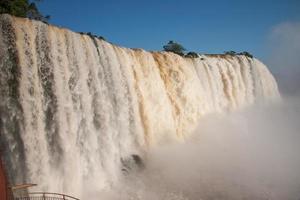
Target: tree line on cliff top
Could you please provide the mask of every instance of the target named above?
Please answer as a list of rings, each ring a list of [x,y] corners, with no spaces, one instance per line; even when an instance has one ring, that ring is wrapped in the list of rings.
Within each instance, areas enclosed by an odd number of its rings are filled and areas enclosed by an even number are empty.
[[[172,52],[178,55],[190,58],[196,58],[200,56],[195,52],[189,52],[186,54],[184,53],[186,50],[182,45],[178,43],[171,40],[167,44],[163,46],[164,51],[171,52]],[[253,55],[246,51],[238,53],[237,53],[234,51],[225,51],[224,54],[227,55],[235,56],[236,55],[243,55],[250,58],[253,58]]]
[[[38,20],[43,22],[47,22],[50,18],[50,16],[41,14],[37,7],[37,3],[41,2],[43,0],[35,0],[31,2],[28,0],[0,0],[0,14],[8,14],[19,17],[25,17],[31,19]]]

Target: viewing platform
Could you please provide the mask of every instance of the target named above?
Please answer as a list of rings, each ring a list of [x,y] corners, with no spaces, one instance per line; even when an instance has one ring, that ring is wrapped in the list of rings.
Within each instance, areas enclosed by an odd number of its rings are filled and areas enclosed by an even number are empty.
[[[79,199],[68,195],[56,193],[40,192],[35,192],[33,193],[28,193],[28,195],[27,196],[15,197],[11,200],[79,200]]]
[[[18,185],[11,187],[10,188],[11,194],[8,200],[78,200],[80,199],[64,194],[57,193],[43,192],[28,192],[28,188],[35,186],[37,185],[35,184],[21,184],[23,185]]]

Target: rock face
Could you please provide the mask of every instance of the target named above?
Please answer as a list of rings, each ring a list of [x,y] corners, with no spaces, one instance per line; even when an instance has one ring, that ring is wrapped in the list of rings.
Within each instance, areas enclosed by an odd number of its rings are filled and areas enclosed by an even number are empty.
[[[3,200],[7,200],[8,198],[7,189],[8,187],[6,179],[4,167],[1,160],[1,156],[0,159],[0,199]]]
[[[121,159],[136,155],[141,156],[154,145],[161,145],[167,141],[186,139],[204,115],[215,112],[228,112],[248,106],[258,101],[271,101],[279,97],[276,81],[265,65],[258,60],[241,55],[233,56],[229,55],[217,56],[202,55],[198,58],[187,58],[166,52],[150,52],[119,47],[102,40],[38,22],[2,15],[0,19],[0,134],[1,148],[5,149],[5,162],[9,169],[8,175],[13,184],[26,182],[37,183],[40,190],[61,192],[80,196],[81,191],[91,187],[102,188],[117,181],[123,173]]]

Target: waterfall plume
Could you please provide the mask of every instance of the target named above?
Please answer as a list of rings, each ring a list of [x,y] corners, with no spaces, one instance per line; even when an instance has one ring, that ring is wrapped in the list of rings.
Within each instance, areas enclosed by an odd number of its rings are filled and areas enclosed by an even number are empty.
[[[88,187],[86,183],[100,189],[115,183],[122,175],[122,160],[135,155],[143,156],[149,148],[171,141],[185,141],[194,130],[203,116],[212,113],[229,112],[246,107],[255,103],[273,101],[279,98],[276,81],[265,65],[257,59],[239,55],[199,55],[199,58],[185,58],[169,52],[150,52],[140,49],[131,49],[117,46],[103,40],[36,21],[12,17],[8,15],[0,15],[0,143],[9,170],[8,174],[12,184],[27,182],[37,183],[42,190],[70,193],[80,197],[82,188]]]

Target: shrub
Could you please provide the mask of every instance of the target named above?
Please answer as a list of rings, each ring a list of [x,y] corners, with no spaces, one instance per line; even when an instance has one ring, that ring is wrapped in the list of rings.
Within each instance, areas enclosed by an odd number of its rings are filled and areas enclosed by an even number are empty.
[[[0,14],[4,13],[19,17],[27,17],[30,19],[38,20],[46,23],[50,18],[50,16],[49,15],[43,16],[45,15],[41,14],[36,5],[35,1],[36,2],[38,2],[41,0],[34,0],[35,2],[30,2],[29,0],[0,0]]]
[[[167,45],[163,46],[163,49],[168,52],[172,52],[177,54],[181,56],[185,56],[184,55],[185,48],[180,44],[173,41],[169,41]]]
[[[253,55],[246,51],[240,53],[237,55],[243,55],[250,58],[253,58]]]
[[[106,40],[103,36],[99,36],[95,35],[90,32],[87,32],[86,35],[87,35],[93,39],[94,38],[98,38],[98,39],[106,41]],[[83,32],[79,32],[81,34],[85,34]]]
[[[185,57],[190,58],[198,58],[199,56],[197,53],[193,52],[188,52],[185,56]]]
[[[225,51],[224,53],[225,55],[229,55],[233,56],[237,54],[236,53],[235,51]]]
[[[97,36],[98,39],[106,41],[106,39],[102,36]]]

